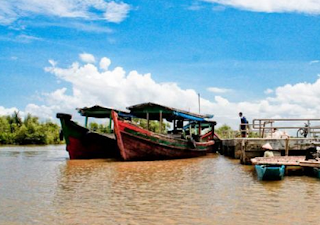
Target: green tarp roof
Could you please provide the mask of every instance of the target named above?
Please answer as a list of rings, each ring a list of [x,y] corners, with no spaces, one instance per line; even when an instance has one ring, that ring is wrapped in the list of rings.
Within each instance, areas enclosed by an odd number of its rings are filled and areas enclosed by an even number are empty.
[[[129,114],[129,112],[124,111],[111,108],[108,108],[97,105],[96,105],[92,107],[77,108],[78,112],[83,116],[87,117],[102,118],[110,118],[111,111],[113,110],[119,113],[125,114]]]
[[[149,115],[149,119],[152,120],[159,120],[159,116],[160,110],[162,113],[162,118],[167,119],[165,120],[171,121],[175,119],[195,120],[202,121],[206,121],[214,116],[212,115],[204,115],[193,113],[186,111],[154,103],[148,102],[149,103],[145,103],[134,105],[126,108],[130,110],[130,114],[131,114],[139,118],[146,118],[146,114],[148,111]],[[209,120],[211,121],[209,122],[215,122],[213,121]]]

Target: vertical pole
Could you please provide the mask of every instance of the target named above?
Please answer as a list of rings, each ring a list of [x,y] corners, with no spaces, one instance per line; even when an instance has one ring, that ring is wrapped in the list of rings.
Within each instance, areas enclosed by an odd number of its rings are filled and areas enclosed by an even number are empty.
[[[86,115],[85,120],[85,126],[87,129],[88,125],[88,117]]]
[[[199,122],[198,125],[198,134],[200,138],[201,135],[201,122]]]
[[[149,130],[149,113],[148,111],[146,115],[147,119],[147,130]]]
[[[112,115],[110,112],[109,123],[109,132],[112,133],[111,131],[112,123]]]
[[[198,101],[199,113],[200,115],[200,93],[198,93]]]
[[[259,120],[259,137],[263,138],[261,135],[261,120]]]
[[[214,131],[214,127],[215,127],[213,123],[211,123],[211,127],[212,137],[212,141],[214,138],[214,134],[215,136]]]
[[[160,115],[159,122],[160,127],[159,130],[161,135],[162,131],[162,112],[161,109],[159,115],[160,113],[159,117]]]
[[[287,137],[285,141],[285,156],[288,156],[289,154],[289,137]]]

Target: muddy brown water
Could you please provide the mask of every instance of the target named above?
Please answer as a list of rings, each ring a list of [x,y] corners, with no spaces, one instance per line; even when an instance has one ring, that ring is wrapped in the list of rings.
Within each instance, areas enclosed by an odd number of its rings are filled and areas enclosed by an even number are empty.
[[[320,225],[320,180],[312,177],[300,176],[289,176],[281,181],[262,182],[257,180],[253,167],[240,165],[238,160],[233,160],[217,154],[211,154],[204,157],[188,159],[145,162],[122,162],[111,160],[69,160],[65,147],[61,146],[19,147],[0,147],[0,224],[143,224],[235,224],[239,225],[244,224],[309,224]]]

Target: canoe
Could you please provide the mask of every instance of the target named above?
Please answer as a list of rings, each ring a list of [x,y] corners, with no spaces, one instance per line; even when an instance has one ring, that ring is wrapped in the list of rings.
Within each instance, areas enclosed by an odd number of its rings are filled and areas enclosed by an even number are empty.
[[[285,166],[283,165],[278,166],[260,165],[255,165],[255,169],[258,177],[258,180],[282,180],[284,176],[285,170]]]
[[[214,143],[212,140],[204,142],[197,142],[190,139],[188,140],[180,138],[175,138],[168,135],[158,134],[142,128],[134,124],[130,121],[119,118],[117,113],[113,110],[112,115],[114,126],[114,132],[116,136],[117,141],[121,156],[125,160],[157,160],[170,159],[185,158],[196,157],[206,155],[207,152],[211,150]]]
[[[70,159],[84,159],[107,158],[115,158],[120,157],[120,155],[116,140],[114,134],[104,134],[91,131],[84,127],[79,125],[71,120],[72,116],[68,114],[61,113],[57,113],[57,118],[59,118],[61,123],[63,136],[66,142],[66,150],[68,151]]]

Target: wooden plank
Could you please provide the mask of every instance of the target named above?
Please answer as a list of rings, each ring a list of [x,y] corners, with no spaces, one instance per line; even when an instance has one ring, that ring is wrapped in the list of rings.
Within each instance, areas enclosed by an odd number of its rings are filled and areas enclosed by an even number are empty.
[[[301,161],[305,160],[305,156],[280,156],[276,157],[256,157],[252,159],[251,160],[252,164],[257,165],[278,165],[295,166],[299,166]]]
[[[318,160],[320,159],[318,159],[316,160],[306,160],[300,161],[300,166],[305,167],[315,167],[320,168],[320,161],[316,161]]]

